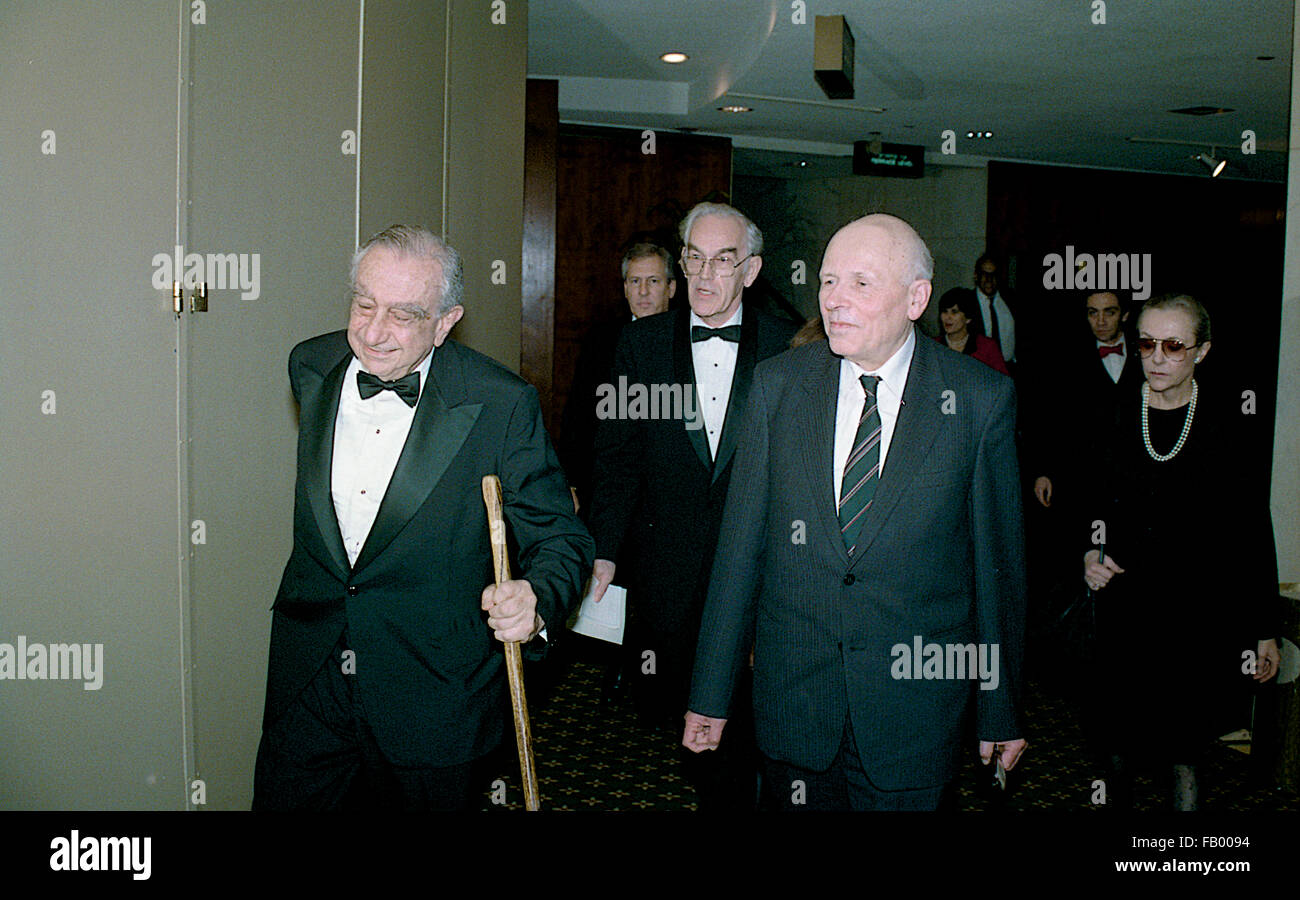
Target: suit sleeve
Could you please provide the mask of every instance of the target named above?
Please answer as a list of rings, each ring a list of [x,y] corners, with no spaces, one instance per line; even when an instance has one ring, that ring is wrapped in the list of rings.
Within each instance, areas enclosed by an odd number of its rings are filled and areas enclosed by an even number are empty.
[[[639,423],[615,415],[598,418],[595,436],[595,454],[593,468],[591,509],[588,520],[595,543],[595,558],[616,561],[624,540],[632,513],[639,497],[642,482],[641,455],[644,448],[638,446]],[[620,376],[626,377],[628,385],[638,383],[632,348],[625,329],[618,342],[611,379],[615,388],[620,382]]]
[[[768,524],[769,489],[769,431],[766,398],[762,377],[756,370],[754,386],[750,394],[725,504],[698,642],[688,709],[712,718],[728,718],[737,675],[751,648]]]
[[[537,598],[537,611],[546,624],[552,641],[563,630],[568,614],[577,601],[593,560],[593,543],[585,527],[575,515],[566,478],[545,429],[535,388],[524,386],[510,417],[505,434],[500,473],[503,491],[504,513],[518,545],[518,573],[512,574],[529,582]]]
[[[1006,378],[993,404],[979,441],[970,501],[974,539],[977,639],[981,644],[999,647],[999,667],[997,688],[977,691],[977,738],[986,741],[1004,741],[1024,737],[1017,710],[1022,692],[1022,669],[1026,590],[1023,522],[1018,470],[1014,438],[1016,401],[1014,384]]]

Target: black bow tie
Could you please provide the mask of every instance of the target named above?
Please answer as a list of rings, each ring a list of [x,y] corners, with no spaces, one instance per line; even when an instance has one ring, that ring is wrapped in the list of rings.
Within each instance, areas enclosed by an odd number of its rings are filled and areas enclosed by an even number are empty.
[[[414,372],[393,381],[386,381],[371,373],[363,371],[357,371],[357,383],[359,392],[362,399],[368,399],[385,390],[391,390],[410,407],[415,407],[419,396],[419,372]]]
[[[704,326],[696,325],[691,327],[691,342],[698,342],[705,341],[717,337],[727,342],[740,343],[741,325],[731,325],[718,328],[709,328]]]

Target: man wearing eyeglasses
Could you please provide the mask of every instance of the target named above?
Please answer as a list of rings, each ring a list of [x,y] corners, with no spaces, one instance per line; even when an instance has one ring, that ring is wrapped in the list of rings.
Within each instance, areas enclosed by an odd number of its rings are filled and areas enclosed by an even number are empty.
[[[681,223],[682,265],[690,304],[671,313],[632,322],[624,328],[615,354],[614,381],[654,392],[676,384],[693,398],[678,417],[638,415],[629,404],[626,416],[601,419],[597,429],[592,508],[588,522],[597,543],[593,582],[597,598],[613,580],[629,588],[629,611],[624,643],[626,675],[643,721],[676,735],[681,730],[706,584],[755,364],[786,349],[796,326],[744,304],[743,293],[757,279],[762,263],[762,233],[744,214],[725,204],[701,203],[693,208]],[[704,808],[753,808],[755,788],[753,761],[742,729],[720,759],[683,759]]]
[[[505,368],[447,338],[464,312],[461,266],[457,253],[426,228],[394,226],[370,238],[354,255],[349,328],[303,341],[290,353],[289,378],[300,409],[293,547],[274,605],[263,730],[256,766],[253,808],[277,810],[456,810],[474,807],[488,754],[502,742],[508,706],[501,641],[542,642],[562,628],[592,559],[592,540],[574,514],[566,480],[546,435],[535,390]],[[501,477],[505,517],[517,542],[516,578],[496,587],[481,485],[487,473]]]

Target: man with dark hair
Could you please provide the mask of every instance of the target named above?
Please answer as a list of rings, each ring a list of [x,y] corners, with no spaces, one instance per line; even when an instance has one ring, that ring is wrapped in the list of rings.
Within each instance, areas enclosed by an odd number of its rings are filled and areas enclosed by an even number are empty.
[[[464,809],[472,806],[484,759],[502,740],[508,707],[501,641],[531,641],[530,649],[562,630],[592,559],[592,541],[573,511],[565,479],[543,427],[536,391],[507,369],[447,337],[464,312],[461,264],[455,251],[424,227],[394,226],[368,239],[353,258],[349,327],[298,344],[290,355],[288,376],[300,409],[293,547],[273,608],[266,705],[255,775],[254,809]],[[516,579],[496,586],[480,480],[495,473],[502,481],[505,517],[517,544]]]
[[[1043,507],[1050,507],[1055,502],[1083,492],[1086,481],[1086,449],[1098,430],[1111,427],[1116,402],[1137,392],[1143,380],[1142,366],[1124,329],[1129,317],[1116,293],[1101,290],[1083,297],[1090,334],[1069,341],[1069,351],[1054,356],[1053,367],[1070,389],[1050,403],[1045,397],[1031,420],[1038,426],[1031,434],[1034,483],[1034,496]]]
[[[590,528],[597,542],[594,588],[598,599],[614,579],[629,589],[624,671],[644,721],[676,734],[682,723],[709,568],[756,362],[785,350],[796,326],[743,304],[743,292],[756,280],[761,266],[762,234],[740,211],[723,204],[701,203],[683,219],[681,263],[686,276],[689,306],[628,324],[617,346],[612,383],[659,398],[680,397],[677,408],[637,408],[631,403],[610,406],[598,425]],[[753,808],[756,793],[751,743],[739,732],[718,760],[686,759],[687,777],[695,784],[704,808]]]
[[[983,762],[1012,768],[1026,746],[1019,714],[1025,597],[1021,501],[1014,440],[1015,390],[1011,380],[974,360],[917,337],[914,325],[929,301],[933,263],[926,245],[908,224],[890,215],[870,215],[841,228],[828,244],[820,271],[819,303],[829,340],[810,343],[757,366],[709,586],[682,743],[696,753],[717,748],[741,707],[733,687],[752,650],[755,733],[764,759],[767,808],[794,810],[933,810],[947,804],[971,712]]]
[[[575,368],[574,377],[563,412],[559,452],[571,485],[577,493],[581,513],[585,519],[589,510],[596,425],[597,394],[601,386],[611,382],[615,348],[623,328],[628,322],[666,312],[676,291],[677,282],[672,254],[662,246],[649,240],[635,240],[629,244],[621,258],[621,273],[626,310],[612,320],[595,325],[583,340]]]

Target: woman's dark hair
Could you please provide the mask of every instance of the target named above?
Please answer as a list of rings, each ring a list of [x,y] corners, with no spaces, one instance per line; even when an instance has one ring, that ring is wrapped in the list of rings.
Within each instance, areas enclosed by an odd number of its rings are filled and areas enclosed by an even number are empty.
[[[971,321],[978,322],[982,321],[981,313],[973,291],[968,289],[958,287],[950,289],[943,294],[939,300],[938,309],[940,313],[954,306]]]
[[[1149,298],[1141,307],[1138,318],[1149,309],[1181,309],[1191,316],[1194,326],[1194,340],[1197,345],[1208,343],[1211,339],[1210,317],[1204,306],[1190,294],[1166,293]]]

